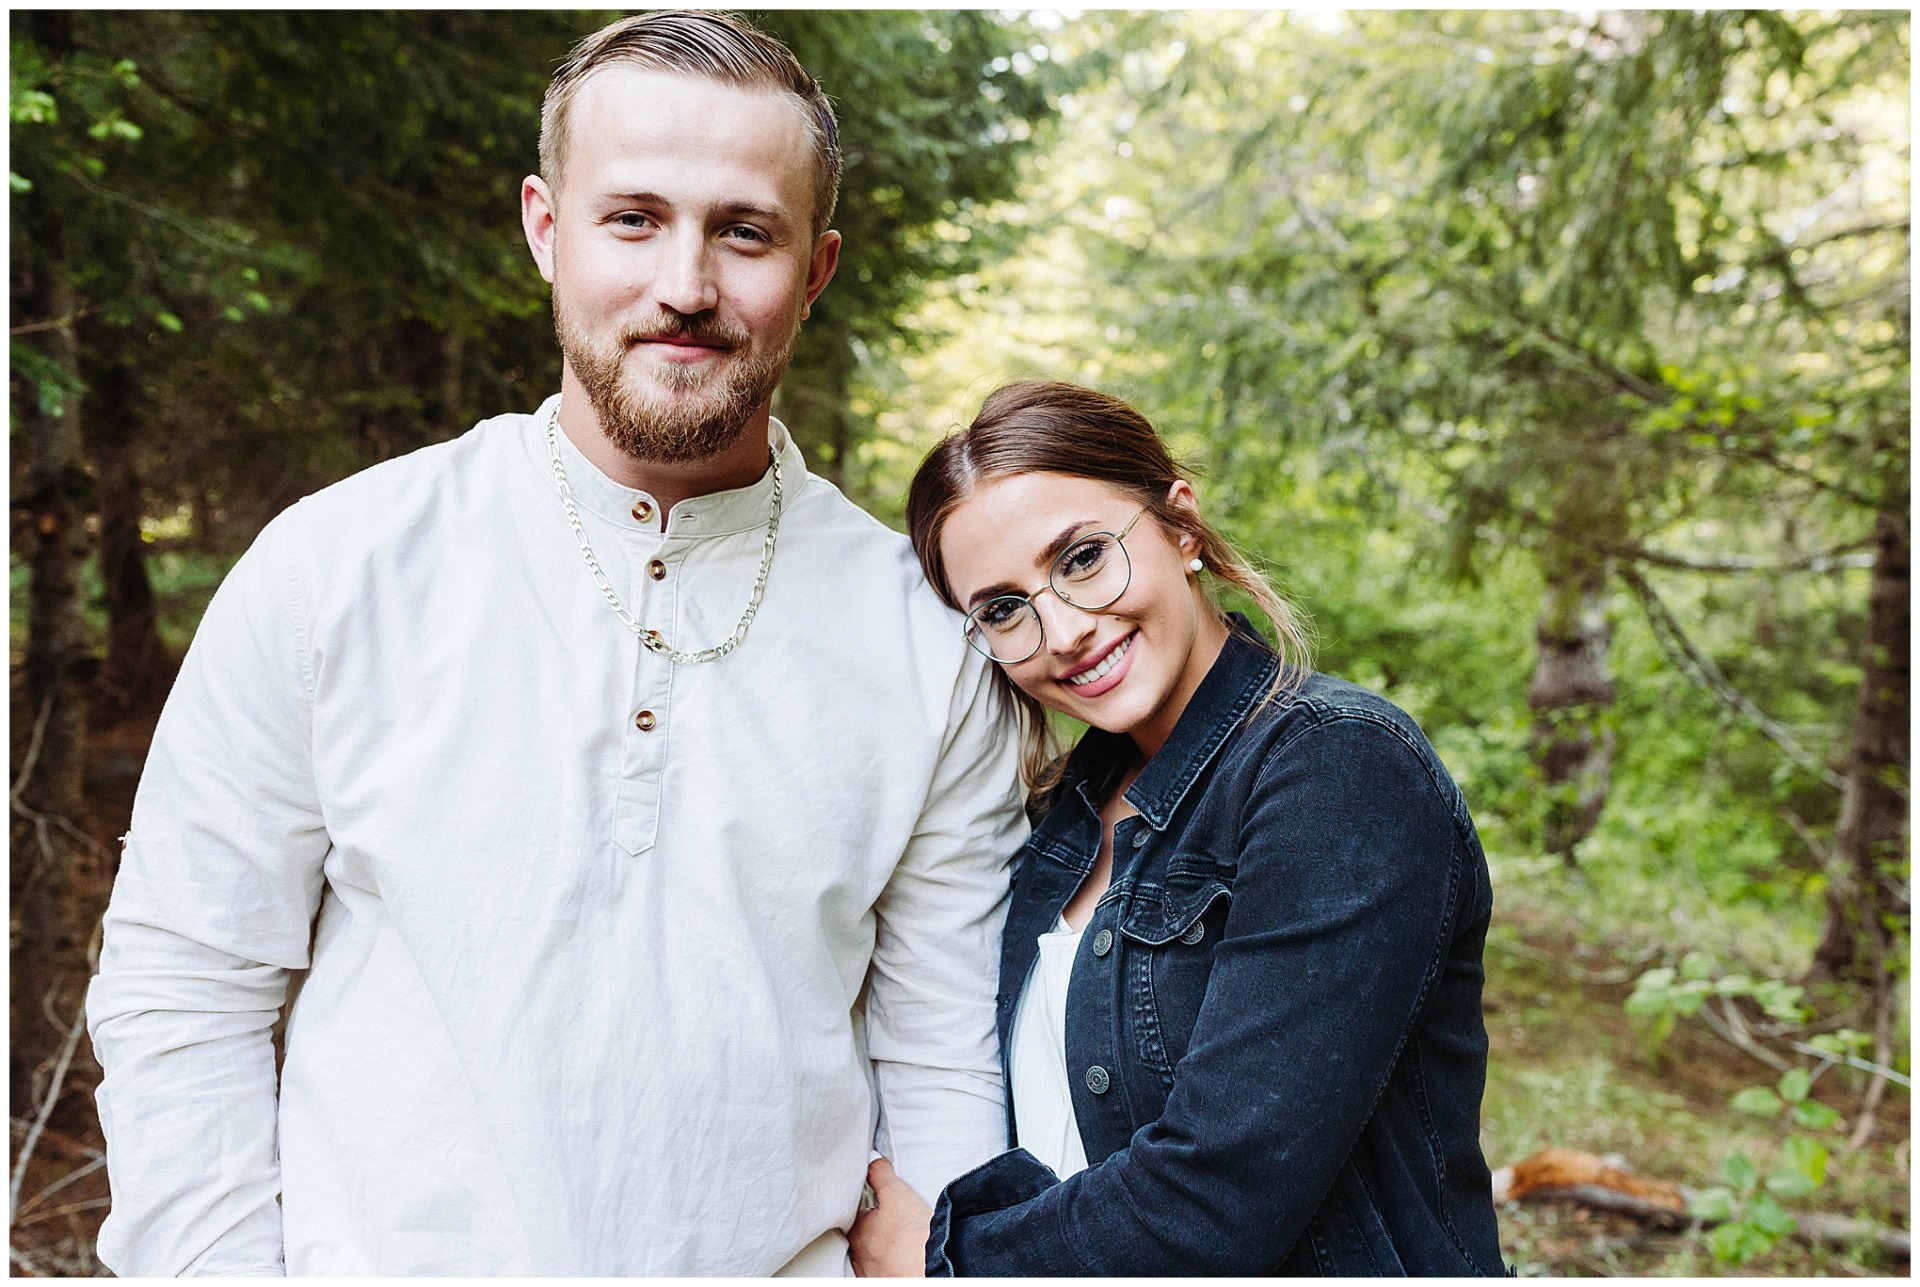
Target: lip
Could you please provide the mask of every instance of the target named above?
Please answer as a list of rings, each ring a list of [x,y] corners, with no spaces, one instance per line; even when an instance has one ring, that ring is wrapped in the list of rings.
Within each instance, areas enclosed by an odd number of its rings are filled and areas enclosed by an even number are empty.
[[[638,345],[668,360],[675,361],[695,361],[709,355],[717,355],[730,351],[724,345],[682,337],[659,337],[638,341]]]
[[[1138,629],[1128,632],[1088,661],[1061,674],[1058,681],[1069,692],[1078,697],[1087,698],[1100,696],[1118,686],[1130,670],[1136,652],[1131,645],[1106,675],[1084,686],[1068,683],[1071,677],[1096,667],[1117,649],[1131,640],[1137,640]]]

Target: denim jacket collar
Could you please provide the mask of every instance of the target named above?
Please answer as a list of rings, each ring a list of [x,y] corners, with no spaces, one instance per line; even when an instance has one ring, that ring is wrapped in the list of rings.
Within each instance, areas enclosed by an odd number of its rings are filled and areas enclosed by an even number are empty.
[[[1270,685],[1280,660],[1243,614],[1232,613],[1228,640],[1160,750],[1150,759],[1125,795],[1128,802],[1155,831],[1165,831],[1189,790],[1233,730]],[[1090,728],[1073,752],[1059,791],[1073,791],[1094,814],[1118,763],[1132,750],[1128,736]]]

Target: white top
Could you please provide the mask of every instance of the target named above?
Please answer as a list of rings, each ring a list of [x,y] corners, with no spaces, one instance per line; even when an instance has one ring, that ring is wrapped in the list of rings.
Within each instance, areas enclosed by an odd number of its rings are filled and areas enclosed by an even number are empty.
[[[1064,1179],[1088,1166],[1075,1114],[1065,1052],[1065,1017],[1069,983],[1082,934],[1059,917],[1053,931],[1038,936],[1039,953],[1016,1007],[1008,1053],[1018,1144]]]
[[[88,1002],[114,1202],[98,1251],[118,1274],[543,1275],[769,1274],[809,1247],[800,1267],[840,1272],[873,1141],[923,1195],[1006,1147],[993,1002],[1010,858],[1025,837],[1011,728],[953,613],[925,586],[909,546],[813,475],[776,421],[786,503],[764,604],[743,646],[718,663],[680,668],[643,649],[596,589],[562,511],[543,433],[548,405],[363,472],[294,506],[267,527],[211,603],[154,736]],[[628,608],[680,649],[719,643],[744,610],[763,550],[772,479],[677,504],[663,533],[645,498],[598,473],[562,436],[563,458],[596,555]],[[279,1095],[269,1035],[293,971],[301,970]]]

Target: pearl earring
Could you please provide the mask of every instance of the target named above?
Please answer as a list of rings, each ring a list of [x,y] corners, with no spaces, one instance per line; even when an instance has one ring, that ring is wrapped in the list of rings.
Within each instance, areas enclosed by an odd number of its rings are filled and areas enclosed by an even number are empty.
[[[1200,557],[1196,557],[1189,561],[1187,566],[1190,571],[1197,573],[1203,571],[1205,567],[1204,561]]]

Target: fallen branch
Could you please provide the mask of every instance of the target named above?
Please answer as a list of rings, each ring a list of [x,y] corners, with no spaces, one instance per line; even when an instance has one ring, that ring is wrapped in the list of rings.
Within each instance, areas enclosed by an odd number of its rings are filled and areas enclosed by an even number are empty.
[[[1687,1187],[1634,1174],[1615,1160],[1567,1149],[1549,1148],[1493,1173],[1493,1195],[1495,1202],[1563,1202],[1622,1215],[1671,1231],[1712,1227],[1721,1221],[1696,1219],[1688,1210],[1695,1193]],[[1891,1229],[1863,1219],[1824,1212],[1795,1213],[1795,1228],[1788,1236],[1810,1245],[1847,1246],[1868,1242],[1891,1257],[1911,1258],[1911,1232]]]

